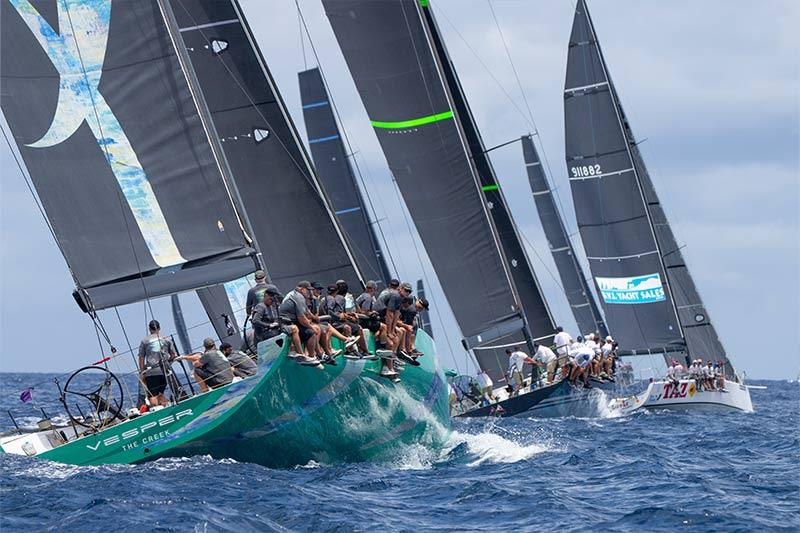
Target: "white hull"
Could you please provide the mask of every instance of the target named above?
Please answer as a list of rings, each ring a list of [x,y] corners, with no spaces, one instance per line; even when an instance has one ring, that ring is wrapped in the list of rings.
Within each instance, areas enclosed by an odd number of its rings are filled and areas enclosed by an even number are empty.
[[[650,409],[725,411],[737,411],[752,412],[753,408],[748,387],[745,385],[726,380],[725,392],[715,391],[698,391],[694,380],[682,380],[676,384],[666,381],[657,381],[650,383],[646,392],[641,395],[629,405],[630,412],[641,408]]]

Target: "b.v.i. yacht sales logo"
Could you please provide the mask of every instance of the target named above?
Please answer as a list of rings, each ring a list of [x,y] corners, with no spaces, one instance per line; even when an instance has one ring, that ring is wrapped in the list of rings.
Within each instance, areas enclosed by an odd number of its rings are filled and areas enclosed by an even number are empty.
[[[599,277],[595,278],[604,301],[609,304],[639,304],[656,302],[665,300],[665,292],[658,272],[641,276],[618,278],[607,278]]]

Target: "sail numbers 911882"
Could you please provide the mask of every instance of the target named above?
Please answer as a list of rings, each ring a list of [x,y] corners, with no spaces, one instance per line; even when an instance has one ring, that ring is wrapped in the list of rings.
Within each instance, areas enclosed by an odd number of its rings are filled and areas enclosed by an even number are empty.
[[[573,177],[586,177],[593,176],[601,174],[601,167],[598,163],[594,165],[582,166],[575,167],[571,167],[570,171],[571,170]]]

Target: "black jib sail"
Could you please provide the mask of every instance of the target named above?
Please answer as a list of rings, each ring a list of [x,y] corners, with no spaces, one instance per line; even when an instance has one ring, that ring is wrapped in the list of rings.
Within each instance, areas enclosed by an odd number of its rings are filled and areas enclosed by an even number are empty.
[[[330,283],[343,278],[353,287],[359,287],[361,279],[339,228],[264,59],[237,2],[229,0],[169,0],[178,32],[181,37],[203,100],[221,144],[250,227],[270,280],[284,291],[289,290],[301,279]]]
[[[386,282],[392,278],[375,232],[368,215],[363,197],[356,181],[334,114],[331,102],[318,67],[298,73],[302,108],[305,121],[309,145],[316,169],[329,199],[349,242],[362,275],[367,279]]]
[[[538,290],[521,246],[509,246],[515,231],[489,165],[456,78],[426,7],[412,0],[385,2],[322,0],[327,14],[394,177],[398,184],[464,337],[464,347],[472,348],[501,339],[512,343],[524,342],[525,320],[520,311],[524,309],[533,331],[543,334],[552,334],[552,322],[544,304],[532,304],[529,311],[527,297]],[[476,358],[495,380],[501,378],[506,369],[505,358],[490,350],[475,350]],[[526,285],[522,287],[513,283],[525,268]]]
[[[562,283],[564,292],[581,333],[589,333],[598,331],[603,338],[608,335],[603,319],[576,255],[560,212],[557,207],[548,179],[531,136],[523,136],[521,139],[525,164],[530,185],[540,220]]]
[[[157,2],[122,2],[70,0],[48,3],[14,0],[2,3],[2,53],[0,57],[2,108],[55,236],[79,289],[75,295],[84,310],[106,308],[237,278],[254,270],[253,249],[248,245],[208,137]]]
[[[668,360],[674,351],[688,351],[692,356],[727,361],[725,353],[692,281],[649,176],[612,82],[584,0],[580,0],[577,5],[570,41],[565,90],[565,115],[566,155],[579,227],[590,265],[599,289],[608,325],[624,351],[642,351],[663,352]],[[726,363],[726,372],[732,376],[733,369]]]
[[[433,339],[432,325],[430,319],[429,311],[423,310],[419,313],[420,327]],[[419,279],[417,282],[417,297],[422,299],[426,298],[423,280]]]

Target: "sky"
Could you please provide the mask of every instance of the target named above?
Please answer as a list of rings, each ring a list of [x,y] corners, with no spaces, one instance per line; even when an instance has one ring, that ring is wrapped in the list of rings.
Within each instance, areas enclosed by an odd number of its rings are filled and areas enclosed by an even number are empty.
[[[752,378],[796,378],[800,369],[800,349],[794,339],[800,329],[800,36],[800,3],[792,0],[672,0],[592,0],[589,5],[611,74],[640,145],[655,185],[712,320],[735,366]],[[493,146],[536,131],[569,229],[577,231],[564,160],[563,93],[566,53],[574,6],[571,0],[491,0],[500,27],[494,23],[487,0],[435,0],[431,3],[486,145]],[[73,283],[6,145],[0,146],[0,344],[0,371],[62,372],[94,362],[101,350],[91,323],[71,299]],[[299,0],[302,12],[367,188],[385,232],[399,278],[409,281],[425,277],[434,309],[432,319],[442,364],[468,372],[475,370],[460,345],[460,334],[428,260],[402,213],[387,166],[319,0]],[[307,39],[302,39],[294,0],[240,0],[257,40],[299,130],[305,135],[296,72],[318,65]],[[518,142],[492,152],[493,163],[556,321],[577,335],[531,197]],[[149,313],[141,303],[120,310],[125,334],[112,311],[100,314],[115,345],[122,351],[142,338]],[[195,295],[184,293],[181,297],[193,344],[211,332]],[[153,302],[153,312],[168,331],[172,330],[168,301]],[[644,357],[634,363],[643,374],[660,362]],[[499,32],[506,41],[522,90],[518,85]],[[583,254],[578,235],[572,241]]]

